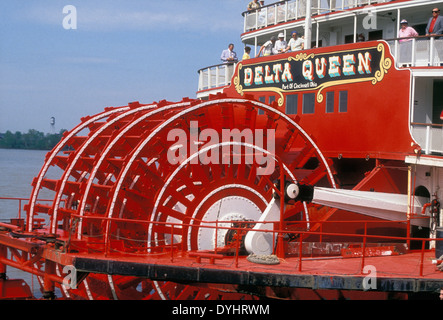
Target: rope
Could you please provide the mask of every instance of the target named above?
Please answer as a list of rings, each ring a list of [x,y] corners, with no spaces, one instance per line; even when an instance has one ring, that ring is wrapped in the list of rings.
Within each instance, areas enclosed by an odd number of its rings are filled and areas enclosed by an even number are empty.
[[[273,255],[262,255],[250,254],[247,258],[248,261],[253,263],[269,265],[275,265],[280,263],[280,262],[277,256]]]

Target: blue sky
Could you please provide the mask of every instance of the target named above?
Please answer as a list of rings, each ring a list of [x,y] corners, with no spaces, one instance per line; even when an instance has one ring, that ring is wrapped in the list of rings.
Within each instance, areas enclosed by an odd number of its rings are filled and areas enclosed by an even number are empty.
[[[52,133],[50,122],[52,116],[56,119],[55,130],[71,129],[77,125],[82,117],[99,113],[106,107],[124,105],[133,101],[148,103],[161,100],[178,101],[185,97],[195,97],[198,79],[197,70],[203,67],[220,63],[220,53],[230,42],[234,43],[238,56],[242,55],[242,44],[240,38],[243,26],[242,13],[250,0],[165,0],[159,1],[137,0],[0,0],[0,133],[9,130],[26,132],[30,129]],[[63,20],[68,16],[62,12],[66,5],[73,5],[77,11],[77,30],[66,30],[63,26]]]

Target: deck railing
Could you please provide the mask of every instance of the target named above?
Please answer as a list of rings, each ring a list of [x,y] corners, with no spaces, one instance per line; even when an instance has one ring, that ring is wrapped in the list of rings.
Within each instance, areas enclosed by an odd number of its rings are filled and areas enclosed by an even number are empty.
[[[306,0],[288,0],[284,1],[279,1],[275,3],[264,6],[257,10],[251,11],[247,11],[243,13],[244,19],[244,32],[253,30],[288,21],[301,19],[305,17],[306,13]],[[363,6],[380,3],[388,2],[391,0],[312,0],[312,14],[325,14],[334,11],[339,11],[353,8]]]
[[[443,154],[443,125],[439,124],[417,123],[411,123],[412,127],[412,134],[414,138],[421,147],[425,154],[430,154],[434,153]]]
[[[6,222],[15,221],[12,223],[23,224],[26,219],[26,213],[24,209],[24,205],[29,203],[29,199],[20,197],[0,197],[0,224]],[[41,224],[42,225],[45,223],[45,219],[41,218],[35,218],[35,225]],[[46,199],[38,199],[36,203],[50,203],[54,200]],[[64,206],[67,199],[63,199],[61,202]],[[13,215],[13,212],[16,212],[16,215]]]
[[[234,72],[236,67],[236,63],[225,63],[223,64],[215,65],[204,68],[199,70],[199,78],[198,91],[208,90],[210,89],[217,88],[229,85]]]
[[[305,256],[301,249],[309,236],[318,236],[320,242],[324,242],[323,237],[333,237],[348,238],[352,243],[356,237],[361,244],[360,249],[361,268],[360,273],[364,274],[365,259],[371,256],[367,254],[367,249],[372,241],[390,243],[398,242],[407,243],[414,241],[420,243],[420,255],[417,259],[417,264],[413,264],[413,269],[409,276],[424,277],[425,253],[434,251],[426,248],[426,243],[433,241],[443,241],[443,238],[416,238],[375,234],[373,235],[368,232],[370,226],[384,226],[402,223],[409,227],[410,221],[376,221],[372,220],[348,221],[304,221],[292,222],[293,224],[299,224],[308,223],[312,225],[320,224],[320,227],[310,231],[299,230],[294,232],[283,227],[288,226],[291,222],[275,221],[236,221],[236,226],[228,227],[233,221],[201,221],[194,218],[192,222],[186,223],[179,223],[141,220],[87,216],[81,216],[74,214],[71,216],[89,220],[123,222],[129,225],[155,225],[166,232],[170,231],[170,238],[165,237],[162,244],[156,246],[156,253],[122,251],[105,245],[105,255],[117,252],[137,256],[149,256],[170,255],[171,263],[181,259],[180,251],[186,251],[179,239],[185,239],[185,235],[179,233],[194,227],[213,229],[215,233],[232,230],[242,235],[251,230],[250,225],[257,223],[266,224],[267,228],[253,231],[273,234],[273,243],[278,246],[271,249],[282,259],[286,254],[283,248],[277,243],[276,239],[282,239],[282,235],[292,235],[295,240],[293,241],[298,248],[298,271],[303,271],[303,262],[311,259],[309,255]],[[323,226],[329,223],[345,225],[349,223],[353,224],[360,223],[362,232],[352,234],[323,231]],[[240,244],[241,240],[238,236],[235,241],[235,251],[232,257],[235,268],[239,267]],[[118,235],[110,235],[118,239],[145,245],[149,242],[145,239],[134,239],[122,238]],[[100,241],[107,242],[102,235],[98,236],[95,245]],[[1,223],[0,225],[13,230],[15,226]],[[411,219],[422,219],[424,215],[416,215]],[[75,243],[70,244],[75,249],[82,249],[76,247]],[[19,200],[10,198],[1,198],[5,200]],[[330,256],[334,258],[340,258],[340,256]],[[176,240],[175,235],[179,236]],[[215,253],[218,250],[216,246]]]
[[[385,227],[389,224],[404,224],[409,227],[410,221],[378,221],[370,220],[348,221],[304,221],[312,225],[320,224],[320,228],[313,231],[293,231],[282,229],[280,221],[250,221],[244,222],[236,220],[236,226],[228,227],[227,224],[232,224],[232,221],[202,221],[194,218],[192,223],[180,223],[138,220],[112,218],[86,217],[82,219],[101,220],[111,220],[117,222],[124,222],[128,224],[139,224],[156,226],[166,231],[170,229],[170,237],[173,241],[165,239],[161,243],[156,243],[154,247],[146,247],[146,252],[131,253],[106,245],[107,241],[101,236],[97,236],[95,244],[101,243],[105,249],[103,253],[107,256],[117,253],[135,256],[153,257],[169,254],[171,263],[179,260],[184,256],[179,253],[183,251],[189,252],[183,246],[179,239],[184,239],[185,235],[179,232],[195,227],[197,222],[200,229],[213,229],[215,234],[231,230],[243,235],[250,231],[262,232],[264,234],[272,233],[272,251],[280,258],[292,256],[298,258],[298,271],[303,271],[303,261],[310,261],[312,254],[306,255],[302,253],[303,244],[307,242],[310,236],[319,237],[321,243],[329,242],[321,239],[325,237],[345,239],[342,243],[353,243],[353,248],[359,248],[357,257],[361,258],[361,273],[362,275],[366,258],[373,256],[368,249],[371,244],[383,243],[388,247],[390,243],[407,244],[408,252],[417,251],[421,253],[409,276],[424,277],[425,252],[434,253],[435,249],[427,249],[426,245],[431,242],[443,241],[443,238],[417,238],[409,236],[393,236],[368,233],[369,226],[381,226]],[[353,233],[327,232],[323,231],[323,225],[331,223],[335,224],[340,223],[343,227],[347,224],[359,224],[364,233]],[[283,235],[290,236],[297,240],[292,241],[299,250],[294,254],[287,254],[276,239],[282,239]],[[230,256],[236,269],[239,266],[241,239],[237,236],[234,246],[234,253]],[[254,230],[247,226],[256,223],[264,224],[270,226],[265,229]],[[148,243],[147,239],[132,239],[124,238],[124,241],[142,244]],[[85,250],[77,243],[71,243],[71,249],[78,250]],[[419,243],[419,249],[411,251],[410,246],[411,242]],[[114,241],[123,240],[119,236],[111,235]],[[325,257],[340,259],[340,254]],[[213,252],[220,253],[220,248],[215,247]],[[418,216],[413,219],[423,218]],[[176,242],[175,236],[179,237]],[[420,266],[417,271],[416,265]],[[285,222],[284,226],[290,224]],[[304,223],[299,220],[299,224]],[[361,246],[356,246],[358,242]],[[72,215],[79,218],[80,216]]]
[[[397,65],[399,67],[417,67],[440,66],[443,62],[443,38],[440,39],[441,35],[435,36],[422,36],[407,38],[399,38],[386,40],[390,46],[392,53],[396,59]]]

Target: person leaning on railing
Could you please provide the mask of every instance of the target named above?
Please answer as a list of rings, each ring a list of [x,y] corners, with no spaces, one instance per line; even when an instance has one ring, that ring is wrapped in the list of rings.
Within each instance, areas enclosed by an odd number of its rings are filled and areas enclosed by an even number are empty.
[[[406,39],[401,39],[400,42],[410,41],[413,40],[409,37],[416,37],[418,36],[418,32],[413,28],[409,26],[407,20],[403,19],[401,22],[401,28],[399,31],[399,38],[408,38]]]
[[[263,45],[261,47],[256,57],[259,57],[263,51],[263,56],[269,56],[277,53],[274,48],[277,38],[274,36],[273,35],[269,41],[268,41]]]
[[[233,51],[234,47],[234,44],[230,43],[232,44],[229,44],[228,49],[222,51],[221,58],[221,59],[223,62],[224,63],[230,63],[237,62],[238,60],[237,55],[235,51]]]
[[[253,11],[259,9],[261,6],[260,2],[258,0],[255,0],[251,1],[248,5],[247,10],[249,11]]]
[[[437,7],[432,10],[432,16],[429,20],[426,30],[426,34],[427,36],[432,35],[438,35],[443,34],[443,17],[440,16],[440,11]]]

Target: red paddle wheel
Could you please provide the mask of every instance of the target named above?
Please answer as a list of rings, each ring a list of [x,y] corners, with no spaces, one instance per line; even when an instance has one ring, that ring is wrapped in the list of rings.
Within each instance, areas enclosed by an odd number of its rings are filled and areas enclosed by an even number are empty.
[[[158,255],[173,250],[180,252],[207,251],[232,252],[234,239],[243,235],[228,228],[235,225],[258,221],[272,199],[276,189],[274,185],[284,175],[285,180],[310,185],[335,186],[332,173],[327,162],[313,141],[296,122],[275,108],[249,99],[231,99],[219,94],[206,101],[184,99],[180,103],[163,102],[146,105],[131,103],[128,107],[110,108],[95,116],[82,119],[82,123],[66,134],[60,143],[49,153],[38,177],[34,179],[26,227],[29,234],[37,233],[63,241],[66,253],[114,259],[124,262],[128,258]],[[217,285],[190,285],[153,281],[140,277],[92,274],[86,274],[77,289],[61,288],[64,295],[71,298],[104,299],[180,299],[255,298],[250,295],[238,294],[234,286],[228,288]],[[300,201],[286,208],[284,220],[291,221],[292,228],[309,228],[309,217],[321,218],[310,205]],[[50,193],[52,201],[49,205],[42,204],[37,199]],[[63,265],[58,263],[57,273],[61,274]],[[299,226],[295,224],[298,220],[303,221]],[[219,225],[226,229],[214,228]]]

